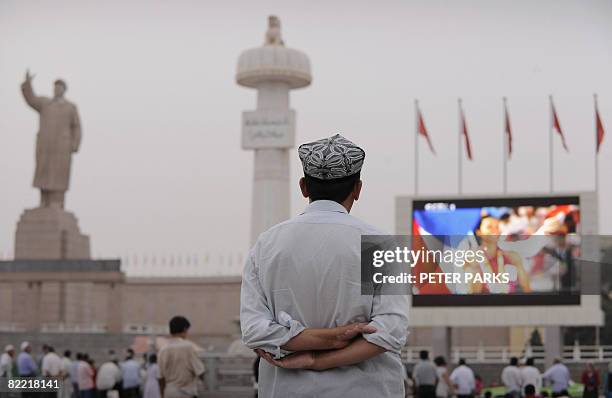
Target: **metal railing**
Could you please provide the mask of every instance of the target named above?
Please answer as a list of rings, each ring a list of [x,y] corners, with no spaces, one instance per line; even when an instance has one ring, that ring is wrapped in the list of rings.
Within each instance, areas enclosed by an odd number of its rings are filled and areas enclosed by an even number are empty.
[[[105,324],[76,324],[54,323],[43,323],[40,328],[40,332],[45,333],[98,333],[100,334],[105,333],[109,330]]]
[[[167,325],[137,324],[125,324],[123,328],[123,333],[127,334],[146,335],[166,335],[169,333],[169,329]]]
[[[505,346],[465,346],[461,347],[454,347],[451,352],[451,359],[454,363],[458,362],[461,357],[472,363],[507,363],[511,357],[516,357],[522,359],[532,357],[538,360],[544,360],[546,355],[545,347],[533,347],[527,346],[521,350],[513,350]],[[608,361],[612,360],[612,346],[599,346],[577,345],[563,347],[561,354],[562,359],[566,362],[572,362],[585,363],[591,361]],[[407,349],[407,354],[403,357],[408,363],[413,358],[417,358],[418,352],[415,355],[415,348]]]
[[[12,322],[0,322],[0,332],[23,332],[27,330],[26,324],[24,323]]]
[[[248,393],[254,391],[253,366],[252,366],[256,358],[255,354],[249,356],[221,353],[216,353],[204,352],[200,356],[206,366],[205,381],[205,392],[217,392]]]

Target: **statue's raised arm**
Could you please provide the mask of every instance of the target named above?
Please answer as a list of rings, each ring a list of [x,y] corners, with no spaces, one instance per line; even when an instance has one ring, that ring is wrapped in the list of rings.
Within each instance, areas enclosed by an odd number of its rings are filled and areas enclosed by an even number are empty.
[[[41,110],[43,100],[44,102],[44,97],[36,96],[33,90],[31,82],[35,75],[30,74],[29,70],[26,71],[25,80],[21,86],[23,96],[28,105],[38,112],[42,111]]]

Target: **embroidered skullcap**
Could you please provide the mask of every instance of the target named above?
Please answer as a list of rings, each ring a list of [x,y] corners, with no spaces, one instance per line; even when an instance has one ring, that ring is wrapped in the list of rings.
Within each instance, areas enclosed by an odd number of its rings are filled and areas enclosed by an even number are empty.
[[[365,156],[364,150],[349,140],[339,134],[337,134],[331,137],[318,140],[310,143],[302,144],[298,149],[298,153],[303,166],[304,174],[308,176],[323,180],[332,180],[347,177],[358,173],[362,168]]]

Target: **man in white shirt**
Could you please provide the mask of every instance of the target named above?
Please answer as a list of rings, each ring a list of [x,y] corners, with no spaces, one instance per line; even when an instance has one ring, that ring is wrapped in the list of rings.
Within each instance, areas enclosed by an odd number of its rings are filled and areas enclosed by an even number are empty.
[[[522,386],[523,390],[528,385],[533,385],[535,389],[535,395],[538,396],[540,395],[540,390],[542,386],[542,378],[540,370],[534,366],[535,364],[534,358],[531,357],[526,360],[525,366],[520,369],[521,373]]]
[[[15,350],[13,346],[9,344],[10,345],[5,346],[4,352],[0,356],[0,378],[8,378],[13,377],[13,374]],[[10,394],[7,392],[0,392],[0,398],[9,398]]]
[[[62,369],[63,387],[60,393],[60,398],[71,398],[73,391],[73,385],[70,378],[72,365],[71,354],[71,350],[65,350],[62,359],[61,357],[62,365]]]
[[[43,349],[44,354],[41,363],[41,372],[42,376],[47,377],[63,377],[63,364],[61,359],[55,352],[53,347],[44,344]],[[44,393],[44,397],[49,398],[56,398],[58,393],[54,391]]]
[[[75,360],[71,362],[70,371],[70,381],[73,387],[73,391],[72,398],[80,398],[79,385],[78,380],[79,382],[79,364],[82,359],[83,353],[77,352],[75,356]]]
[[[42,360],[41,367],[41,371],[43,376],[48,377],[59,377],[63,376],[63,367],[64,365],[61,359],[55,352],[53,347],[49,346],[45,346],[44,349],[45,353]]]
[[[510,364],[504,368],[501,374],[501,378],[502,382],[506,388],[506,394],[511,394],[515,398],[519,398],[521,395],[522,385],[523,385],[522,381],[521,372],[518,366],[518,358],[512,357],[510,360]]]
[[[460,359],[458,367],[454,369],[451,374],[450,379],[455,386],[455,391],[458,398],[472,398],[476,387],[475,378],[473,371],[468,367],[464,359]]]
[[[6,377],[8,378],[13,377],[15,372],[13,371],[14,365],[15,350],[13,345],[6,345],[4,351],[0,357],[0,377]]]
[[[113,352],[110,352],[108,361],[102,364],[98,370],[96,377],[96,386],[99,398],[106,398],[109,390],[119,390],[120,384],[119,384],[122,378],[122,372],[118,365],[118,361]]]
[[[346,396],[354,398],[380,396],[395,398],[404,398],[403,376],[405,372],[399,355],[407,337],[409,300],[406,294],[384,294],[377,288],[371,293],[362,294],[361,273],[361,240],[364,235],[381,235],[381,231],[348,214],[360,196],[362,185],[360,174],[365,155],[363,150],[342,136],[335,136],[299,146],[298,151],[304,173],[300,186],[302,194],[311,201],[303,213],[262,233],[250,253],[243,272],[240,318],[243,342],[262,356],[259,366],[259,396],[268,398],[293,396],[324,397]]]

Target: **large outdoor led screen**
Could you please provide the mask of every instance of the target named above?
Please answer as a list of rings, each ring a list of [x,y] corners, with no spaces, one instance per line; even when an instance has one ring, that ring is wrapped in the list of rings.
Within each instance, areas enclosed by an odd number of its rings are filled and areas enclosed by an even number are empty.
[[[413,301],[414,306],[486,305],[563,305],[580,303],[579,275],[575,261],[580,255],[580,205],[578,196],[560,197],[417,200],[413,200],[412,229],[412,245],[434,250],[459,251],[471,248],[485,254],[466,263],[460,268],[439,258],[430,259],[416,263],[411,273],[418,275],[425,273],[470,273],[476,278],[466,278],[473,282],[421,282],[412,285]],[[508,277],[504,280],[488,277],[501,272]]]

